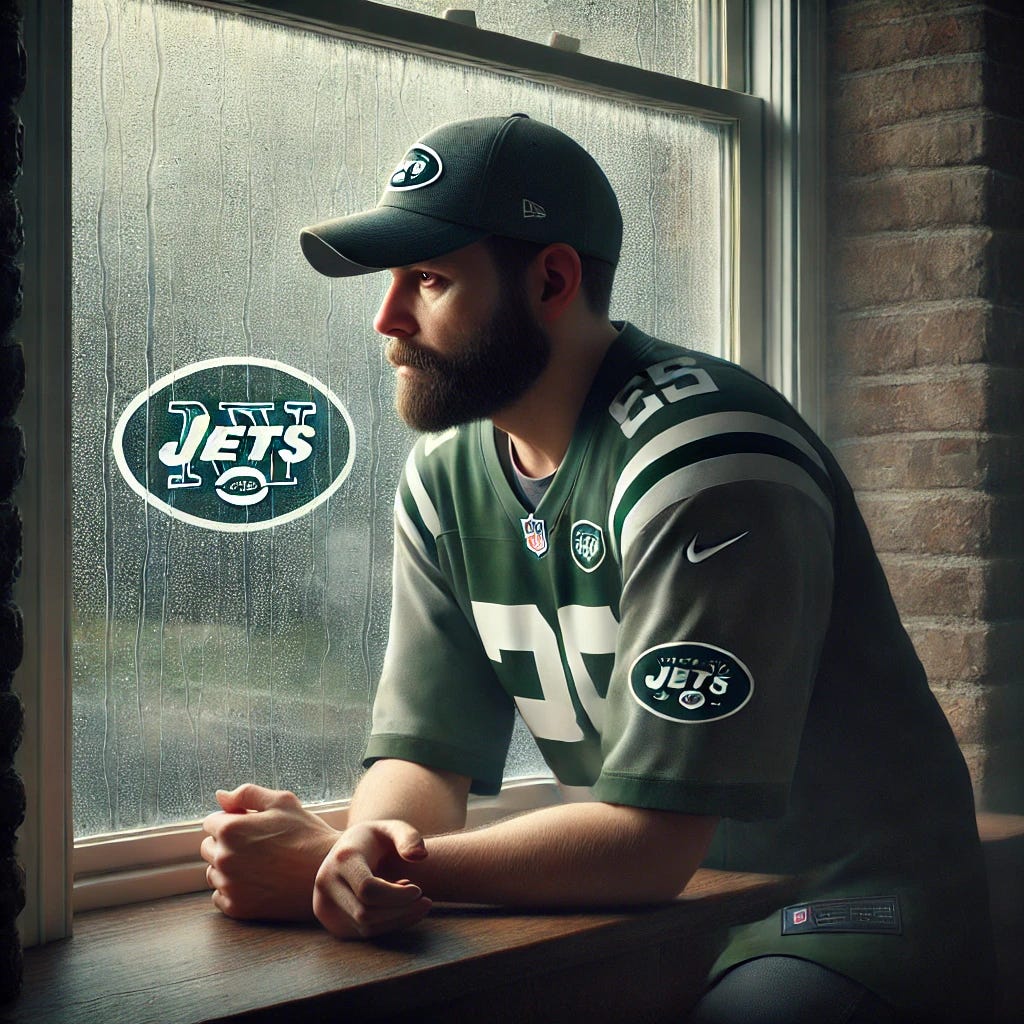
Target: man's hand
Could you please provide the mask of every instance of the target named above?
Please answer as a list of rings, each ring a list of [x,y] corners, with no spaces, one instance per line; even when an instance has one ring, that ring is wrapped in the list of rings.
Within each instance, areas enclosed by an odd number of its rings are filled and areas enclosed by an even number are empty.
[[[413,925],[425,916],[431,907],[431,901],[423,895],[420,887],[401,876],[406,865],[422,861],[428,854],[419,832],[407,823],[396,820],[362,822],[347,829],[340,835],[323,861],[316,876],[313,897],[313,909],[317,918],[331,934],[340,939],[367,938]]]
[[[200,854],[208,862],[207,881],[213,892],[213,903],[227,916],[240,919],[313,920],[313,885],[319,866],[340,834],[317,816],[303,809],[298,798],[291,792],[270,790],[253,784],[245,784],[232,791],[218,791],[216,797],[223,810],[209,815],[202,825],[208,834],[201,844]]]

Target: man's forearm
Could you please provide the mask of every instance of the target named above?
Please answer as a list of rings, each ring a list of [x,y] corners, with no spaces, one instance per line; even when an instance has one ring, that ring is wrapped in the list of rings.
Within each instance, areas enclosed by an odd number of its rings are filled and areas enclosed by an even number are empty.
[[[545,808],[472,831],[441,835],[426,840],[427,858],[414,864],[403,863],[400,869],[432,899],[517,906],[604,906],[655,902],[673,897],[680,892],[705,856],[718,819],[598,803],[582,803]]]
[[[467,800],[470,780],[459,775],[428,769],[410,762],[394,759],[383,759],[372,764],[361,780],[352,798],[347,819],[349,827],[364,821],[384,819],[395,819],[408,822],[426,836],[461,829],[465,826]]]

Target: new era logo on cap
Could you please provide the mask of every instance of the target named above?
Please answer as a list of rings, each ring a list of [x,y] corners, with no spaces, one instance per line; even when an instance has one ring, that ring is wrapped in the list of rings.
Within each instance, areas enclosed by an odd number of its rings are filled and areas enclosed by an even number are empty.
[[[524,219],[534,219],[545,218],[547,215],[543,206],[527,198],[523,198],[522,203],[522,212]]]

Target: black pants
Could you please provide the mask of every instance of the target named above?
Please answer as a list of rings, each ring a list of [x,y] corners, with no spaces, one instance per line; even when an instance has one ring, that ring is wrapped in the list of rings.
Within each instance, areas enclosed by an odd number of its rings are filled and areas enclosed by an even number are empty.
[[[898,1024],[900,1016],[892,1007],[855,981],[812,962],[788,956],[765,956],[741,964],[729,971],[703,995],[687,1019],[687,1024]]]

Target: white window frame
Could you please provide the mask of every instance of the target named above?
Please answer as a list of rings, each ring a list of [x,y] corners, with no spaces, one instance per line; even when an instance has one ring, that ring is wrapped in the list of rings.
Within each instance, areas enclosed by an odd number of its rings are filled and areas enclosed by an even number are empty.
[[[695,0],[704,46],[700,72],[724,91],[357,0],[290,0],[285,4],[193,0],[206,6],[265,17],[339,36],[519,73],[538,80],[637,102],[635,83],[642,77],[649,106],[714,115],[737,124],[732,216],[741,239],[733,265],[722,269],[734,293],[727,329],[731,356],[789,396],[815,428],[821,422],[822,148],[820,127],[823,15],[815,5],[791,0]],[[28,815],[19,832],[18,852],[28,875],[25,910],[18,921],[25,946],[70,935],[73,911],[204,888],[203,864],[197,860],[199,823],[88,839],[74,847],[70,811],[70,469],[69,465],[70,271],[70,5],[28,0],[23,27],[31,80],[18,110],[26,126],[24,172],[19,191],[28,236],[23,254],[25,303],[18,330],[26,345],[30,381],[18,417],[25,431],[29,458],[16,498],[24,524],[24,572],[15,594],[25,619],[25,655],[15,681],[27,709],[18,766],[26,785]],[[506,786],[499,798],[472,803],[474,823],[566,798],[551,780],[526,780]],[[333,825],[344,822],[345,803],[318,808]]]

